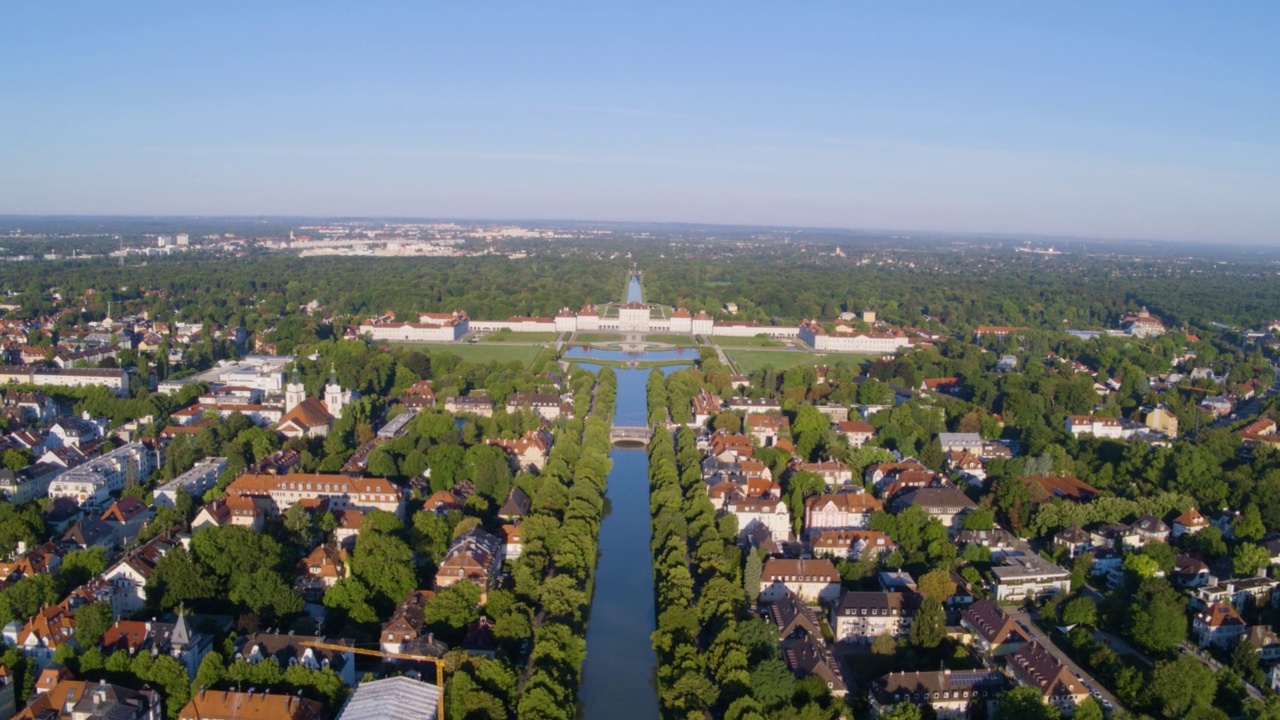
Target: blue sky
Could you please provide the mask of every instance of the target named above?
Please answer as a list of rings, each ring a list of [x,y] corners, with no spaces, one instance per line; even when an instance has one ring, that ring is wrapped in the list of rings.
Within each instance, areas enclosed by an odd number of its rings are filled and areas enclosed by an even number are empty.
[[[1280,18],[1279,3],[667,3],[165,2],[0,2],[0,214],[303,214],[678,221],[1279,243],[1280,237],[1280,50],[1273,38]]]

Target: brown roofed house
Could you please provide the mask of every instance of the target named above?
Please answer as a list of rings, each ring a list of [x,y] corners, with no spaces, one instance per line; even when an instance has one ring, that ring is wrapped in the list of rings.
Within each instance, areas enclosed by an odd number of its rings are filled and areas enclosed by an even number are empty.
[[[1012,617],[1006,613],[995,603],[990,600],[983,599],[975,602],[961,613],[961,625],[974,633],[978,648],[983,652],[993,656],[1000,656],[1013,651],[1030,641],[1029,635]]]
[[[508,522],[518,522],[528,514],[531,507],[531,499],[520,487],[513,487],[496,514]]]
[[[436,591],[442,590],[457,582],[465,580],[476,584],[481,590],[481,604],[487,597],[487,590],[497,582],[503,559],[503,541],[477,526],[455,539],[438,567],[435,578]]]
[[[1056,497],[1079,502],[1087,502],[1098,495],[1097,489],[1073,476],[1031,476],[1022,478],[1032,490],[1044,493],[1049,498]]]
[[[149,689],[137,691],[103,682],[94,683],[67,678],[58,680],[47,687],[42,684],[37,686],[37,694],[26,707],[13,716],[15,720],[95,720],[99,718],[114,720],[151,720],[162,716],[163,708],[159,694]]]
[[[839,595],[841,578],[833,563],[826,559],[802,559],[770,558],[765,562],[761,575],[761,588],[760,597],[762,601],[772,602],[782,597],[785,593],[790,592],[807,602],[815,602],[820,599],[832,601]]]
[[[805,632],[783,643],[783,656],[789,668],[797,676],[801,678],[815,676],[825,683],[834,697],[845,697],[847,690],[833,656],[823,643],[820,634]]]
[[[1037,690],[1048,704],[1068,712],[1090,695],[1082,683],[1050,650],[1035,642],[1030,642],[1005,656],[1006,665],[1012,675],[1021,683]]]
[[[788,592],[784,594],[768,607],[769,616],[777,627],[780,638],[789,638],[800,633],[811,633],[821,636],[817,616],[811,607],[792,593]]]
[[[202,690],[179,711],[178,720],[321,720],[324,716],[323,707],[319,702],[291,694],[273,694],[265,692],[245,692],[230,690]]]

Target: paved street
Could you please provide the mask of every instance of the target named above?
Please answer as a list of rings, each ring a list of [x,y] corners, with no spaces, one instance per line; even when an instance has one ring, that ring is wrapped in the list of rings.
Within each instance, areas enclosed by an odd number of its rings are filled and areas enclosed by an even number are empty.
[[[1099,682],[1078,665],[1035,625],[1028,613],[1019,608],[1006,610],[1030,632],[1035,640],[1046,647],[1054,650],[1056,654],[1068,668],[1072,672],[1094,690],[1100,693],[1102,699],[1109,701],[1116,711],[1122,710],[1123,706],[1118,700],[1103,684]]]
[[[1183,641],[1179,647],[1180,651],[1186,654],[1190,654],[1200,660],[1211,670],[1215,673],[1222,669],[1223,665],[1200,648],[1194,644],[1188,641]],[[1262,700],[1262,695],[1258,688],[1245,681],[1244,685],[1250,698],[1256,700]]]

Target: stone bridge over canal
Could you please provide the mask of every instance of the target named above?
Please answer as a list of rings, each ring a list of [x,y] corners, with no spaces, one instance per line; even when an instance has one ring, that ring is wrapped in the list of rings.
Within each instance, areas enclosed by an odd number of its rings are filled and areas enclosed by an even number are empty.
[[[611,430],[611,444],[617,446],[647,446],[653,435],[653,428],[648,426],[614,425]]]

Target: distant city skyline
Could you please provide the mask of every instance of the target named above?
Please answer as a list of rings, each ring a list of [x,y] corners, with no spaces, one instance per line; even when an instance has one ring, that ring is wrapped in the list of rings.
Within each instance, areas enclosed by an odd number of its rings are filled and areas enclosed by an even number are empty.
[[[117,5],[0,3],[0,24],[10,29],[0,60],[0,214],[448,217],[520,221],[627,221],[1280,244],[1280,99],[1274,76],[1280,54],[1269,34],[1280,24],[1280,6],[1178,3],[1150,6],[1077,3],[1056,7],[1007,3],[894,5],[638,4],[559,3],[503,7],[496,13],[471,5],[236,3],[192,7],[146,2]]]

